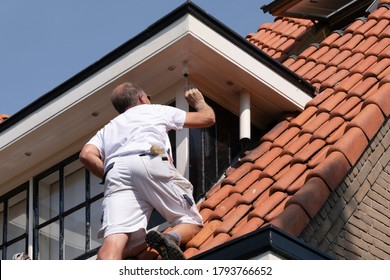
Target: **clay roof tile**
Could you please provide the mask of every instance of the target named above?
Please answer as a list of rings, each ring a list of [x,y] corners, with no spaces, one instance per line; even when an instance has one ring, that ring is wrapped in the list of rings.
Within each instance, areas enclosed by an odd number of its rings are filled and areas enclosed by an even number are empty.
[[[363,25],[364,25],[367,20],[367,18],[359,18],[356,20],[349,26],[345,29],[344,33],[352,33],[356,30]]]
[[[338,128],[344,123],[344,119],[340,117],[332,117],[325,123],[315,131],[313,135],[313,139],[325,139],[333,132]]]
[[[264,200],[256,205],[255,209],[250,212],[248,217],[250,218],[257,217],[264,219],[265,216],[270,212],[278,205],[288,196],[285,192],[274,192],[267,198],[269,199]]]
[[[262,178],[256,182],[249,187],[242,195],[242,196],[239,201],[240,204],[244,204],[248,205],[252,203],[266,190],[274,183],[273,179],[269,178]]]
[[[378,90],[365,100],[365,104],[376,104],[381,110],[383,114],[387,117],[390,115],[390,100],[389,96],[390,88],[390,83],[386,83],[381,86],[380,86]]]
[[[361,61],[365,58],[364,54],[360,53],[356,53],[354,54],[345,60],[340,64],[336,67],[339,69],[344,69],[348,70],[350,69]]]
[[[322,82],[321,86],[325,88],[333,88],[335,87],[342,81],[347,77],[348,77],[350,73],[349,71],[345,69],[340,69],[342,70],[336,71],[334,75],[330,75],[327,79]],[[334,66],[332,66],[328,68],[332,68]]]
[[[233,229],[231,233],[233,238],[237,238],[248,233],[256,230],[261,227],[264,223],[264,220],[258,217],[254,217],[247,221],[247,223],[243,224],[238,227],[234,229]]]
[[[354,53],[360,52],[361,53],[367,53],[365,52],[375,44],[378,42],[378,37],[374,36],[370,36],[368,37],[367,37],[356,46],[352,51]]]
[[[319,44],[313,44],[311,45],[302,52],[298,57],[298,59],[305,59],[315,52],[319,49]]]
[[[368,19],[374,19],[378,21],[378,20],[382,19],[384,14],[388,11],[388,8],[384,6],[380,7],[379,7],[368,16]]]
[[[364,36],[360,34],[358,34],[353,36],[346,42],[344,44],[340,46],[340,50],[350,50],[352,51],[355,47],[361,43],[364,38]]]
[[[307,109],[301,114],[305,113],[305,112],[308,108],[313,107],[312,110],[312,111],[316,112],[318,110],[316,107],[326,100],[331,96],[334,94],[335,90],[331,88],[327,88],[319,93],[318,95],[307,103],[305,107]],[[297,118],[298,119],[300,116],[297,117]]]
[[[376,77],[368,77],[363,79],[358,83],[349,91],[347,96],[349,97],[356,96],[361,98],[364,94],[372,88],[377,82],[378,81]]]
[[[370,56],[366,57],[357,64],[354,65],[350,70],[351,73],[363,73],[370,67],[377,62],[378,59],[377,56],[371,55],[373,56]]]
[[[364,24],[360,26],[354,31],[354,35],[361,35],[365,34],[370,30],[377,24],[377,20],[372,18],[370,19],[368,19]]]
[[[283,150],[284,149],[277,147],[273,147],[269,152],[265,154],[255,161],[254,165],[253,167],[257,169],[263,170],[273,161],[278,157],[280,156]]]
[[[225,178],[222,181],[222,185],[228,184],[231,185],[235,185],[240,179],[251,171],[253,167],[251,162],[243,162],[240,166],[231,173]]]
[[[311,81],[311,83],[315,83],[314,79],[323,72],[327,68],[325,64],[317,64],[317,65],[305,74],[302,77],[306,80]]]
[[[361,99],[359,97],[355,96],[352,96],[346,99],[337,106],[331,113],[331,118],[338,116],[342,117],[345,121],[345,115],[346,115],[353,109],[361,103]]]
[[[353,127],[353,128],[347,130],[347,132],[330,148],[329,152],[331,153],[337,151],[343,154],[347,158],[349,163],[351,166],[355,164],[359,158],[361,154],[367,146],[368,142],[363,132],[360,128]]]
[[[378,37],[386,27],[388,27],[390,23],[389,19],[381,19],[380,21],[376,21],[378,22],[371,28],[366,32],[365,36],[374,36]]]
[[[187,248],[191,247],[198,248],[214,233],[215,229],[219,227],[222,223],[222,221],[218,220],[212,220],[212,221],[205,223],[199,233],[194,236],[186,245]]]
[[[284,154],[288,154],[293,155],[296,153],[305,146],[309,142],[311,138],[311,134],[309,133],[304,133],[306,134],[299,135],[299,137],[289,143],[285,148],[283,152]]]
[[[340,51],[337,47],[337,50],[339,50],[339,53],[327,63],[327,66],[338,66],[340,64],[352,55],[352,52],[350,50],[346,50]]]
[[[348,91],[352,88],[357,84],[363,79],[363,75],[360,73],[354,73],[342,81],[335,87],[335,91],[350,92]]]
[[[234,227],[248,212],[251,208],[251,206],[250,205],[240,204],[235,208],[231,211],[229,213],[225,219],[224,219],[222,224],[215,230],[215,233],[229,233]]]
[[[326,142],[322,139],[315,139],[312,141],[298,152],[298,153],[295,154],[293,158],[292,163],[307,163],[312,156],[314,155],[326,145]]]
[[[273,219],[270,223],[279,228],[296,236],[297,236],[302,232],[309,222],[310,218],[306,211],[298,204],[289,204],[285,209],[280,215]]]
[[[333,32],[319,44],[321,45],[319,46],[329,46],[335,41],[345,34],[342,32],[344,31],[338,30]]]
[[[366,76],[371,76],[375,78],[388,69],[389,69],[390,65],[390,58],[383,58],[378,61],[374,61],[378,63],[376,63],[371,65],[371,67],[363,74]]]
[[[382,112],[380,108],[375,104],[367,104],[359,114],[348,124],[347,129],[350,127],[359,127],[366,135],[368,140],[372,140],[376,133],[383,123],[385,117]]]
[[[318,177],[322,179],[327,185],[329,189],[334,190],[346,175],[351,166],[345,155],[337,151],[334,151],[329,154],[324,161],[315,168],[311,170],[307,177],[307,180],[314,177]]]
[[[321,178],[317,177],[313,177],[306,182],[299,191],[294,194],[286,204],[288,206],[294,204],[301,206],[310,217],[313,218],[321,208],[324,203],[327,199],[330,193],[330,191],[325,183]]]

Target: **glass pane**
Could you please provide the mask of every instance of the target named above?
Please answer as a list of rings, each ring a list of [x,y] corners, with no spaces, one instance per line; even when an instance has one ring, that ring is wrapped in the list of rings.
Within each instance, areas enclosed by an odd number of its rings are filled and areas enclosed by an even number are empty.
[[[27,203],[26,196],[27,198],[27,191],[24,191],[14,196],[9,199],[8,220],[7,235],[7,239],[10,240],[25,233],[26,233],[27,221],[27,215],[26,211]]]
[[[58,215],[59,213],[59,172],[57,171],[39,181],[39,222],[40,224]]]
[[[4,212],[4,204],[2,203],[0,203],[0,244],[4,243],[3,242],[3,228],[4,216],[3,218]]]
[[[76,161],[64,167],[65,180],[64,195],[64,207],[65,211],[85,201],[85,171],[80,162]]]
[[[13,255],[17,253],[24,252],[26,253],[26,239],[23,239],[7,247],[7,254],[6,259],[8,260],[12,259]]]
[[[90,175],[90,197],[92,198],[101,193],[104,191],[104,186],[98,183],[102,182],[100,181],[102,180],[92,174],[91,172]]]
[[[44,260],[58,260],[59,258],[59,221],[56,221],[43,228],[39,230],[39,259]]]
[[[73,259],[78,256],[85,253],[85,230],[86,226],[85,217],[85,208],[83,208],[65,217],[64,234],[65,239],[64,248],[64,259]]]
[[[206,192],[206,189],[216,183],[217,179],[217,170],[216,145],[215,134],[216,126],[204,129],[203,137],[204,145],[204,174],[205,172],[204,182],[202,182],[202,192]]]
[[[91,250],[101,246],[102,240],[101,238],[98,238],[98,232],[101,227],[102,208],[102,204],[103,198],[102,198],[91,204],[91,211],[90,215],[91,223],[90,222],[91,226],[90,232],[91,230],[90,243],[90,248]]]

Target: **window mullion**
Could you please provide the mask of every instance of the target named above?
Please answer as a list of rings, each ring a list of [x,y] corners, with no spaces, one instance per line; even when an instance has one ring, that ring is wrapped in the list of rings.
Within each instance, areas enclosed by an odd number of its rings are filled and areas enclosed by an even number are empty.
[[[86,237],[85,244],[85,252],[88,252],[90,249],[90,245],[91,239],[90,241],[91,231],[91,226],[90,228],[91,221],[91,217],[90,210],[91,212],[90,195],[91,197],[90,188],[90,173],[86,168],[85,170],[85,192],[86,198],[85,196],[86,205],[85,209],[86,221],[85,233]]]
[[[4,203],[3,220],[3,244],[7,244],[7,237],[8,219],[8,200],[5,200]],[[2,258],[4,261],[7,257],[7,246],[3,246],[2,254]]]
[[[59,258],[60,260],[64,259],[64,215],[63,217],[64,209],[64,190],[65,180],[64,171],[64,167],[61,167],[59,171],[59,201],[59,220],[60,224],[59,235]]]

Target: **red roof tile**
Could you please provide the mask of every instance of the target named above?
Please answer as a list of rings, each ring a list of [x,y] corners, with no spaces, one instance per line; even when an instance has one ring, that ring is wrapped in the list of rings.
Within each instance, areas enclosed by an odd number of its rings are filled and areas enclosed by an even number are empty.
[[[330,193],[330,190],[322,179],[318,177],[313,177],[308,180],[301,188],[301,189],[288,200],[286,206],[293,204],[299,204],[312,219],[317,213],[327,199]]]
[[[298,46],[302,39],[311,32],[314,25],[312,21],[308,20],[291,18],[276,18],[274,23],[266,23],[260,26],[257,33],[252,33],[247,36],[246,39],[247,40],[277,60],[282,61],[286,58],[291,50]]]

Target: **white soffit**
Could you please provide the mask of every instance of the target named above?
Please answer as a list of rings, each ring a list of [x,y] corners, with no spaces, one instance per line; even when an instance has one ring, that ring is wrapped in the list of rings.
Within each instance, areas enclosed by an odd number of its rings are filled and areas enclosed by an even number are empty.
[[[161,102],[169,102],[174,95],[165,94],[168,91],[172,91],[174,86],[183,82],[182,71],[183,67],[188,67],[191,80],[209,97],[234,112],[238,112],[239,91],[243,90],[250,91],[252,100],[253,121],[262,127],[264,120],[268,121],[283,112],[303,109],[305,104],[311,99],[306,93],[264,65],[258,60],[192,15],[188,13],[118,58],[40,107],[0,133],[0,184],[11,180],[17,176],[20,181],[26,180],[79,150],[91,134],[116,115],[109,103],[109,94],[115,86],[125,81],[133,81],[140,84],[147,92]],[[24,153],[32,153],[28,157]],[[96,112],[98,116],[92,117]]]

